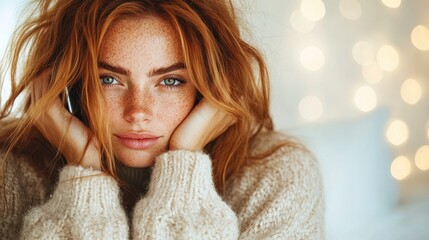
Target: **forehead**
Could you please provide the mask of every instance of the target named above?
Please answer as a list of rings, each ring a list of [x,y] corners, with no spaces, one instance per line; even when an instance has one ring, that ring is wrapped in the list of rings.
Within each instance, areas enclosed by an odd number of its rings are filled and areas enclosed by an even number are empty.
[[[112,24],[108,29],[101,44],[100,55],[102,59],[114,57],[126,58],[127,57],[138,54],[145,56],[149,53],[167,51],[173,56],[177,55],[177,57],[181,56],[181,50],[179,38],[177,33],[169,22],[159,17],[151,15],[146,15],[142,16],[137,16],[122,18],[115,21]]]
[[[122,33],[127,32],[125,33],[132,34],[141,33],[142,30],[148,34],[155,34],[166,33],[171,34],[173,33],[173,29],[170,23],[166,20],[160,17],[153,15],[140,15],[124,17],[118,19],[114,21],[111,25],[108,30],[108,34]]]

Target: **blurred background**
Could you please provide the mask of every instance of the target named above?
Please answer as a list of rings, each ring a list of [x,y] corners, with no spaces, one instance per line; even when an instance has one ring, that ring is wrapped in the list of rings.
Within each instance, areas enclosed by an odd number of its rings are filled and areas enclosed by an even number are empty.
[[[235,0],[239,16],[243,24],[245,36],[264,52],[269,66],[272,82],[272,109],[274,121],[277,128],[301,139],[318,157],[325,186],[327,239],[429,239],[427,225],[429,218],[429,60],[429,0],[402,1],[398,0],[266,0]]]
[[[297,137],[313,151],[319,160],[325,187],[326,203],[326,226],[328,239],[429,239],[427,224],[429,220],[429,37],[429,0],[400,1],[402,0],[234,0],[238,17],[242,25],[245,38],[261,50],[266,57],[272,82],[272,112],[276,128]],[[4,50],[17,19],[18,14],[25,1],[13,1],[0,0],[0,54]],[[2,100],[7,96],[9,90],[7,84],[1,88]]]

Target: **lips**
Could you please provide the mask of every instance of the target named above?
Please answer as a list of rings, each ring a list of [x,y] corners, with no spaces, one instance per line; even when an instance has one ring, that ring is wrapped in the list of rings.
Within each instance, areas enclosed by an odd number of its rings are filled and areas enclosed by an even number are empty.
[[[132,133],[116,134],[115,135],[124,146],[131,149],[139,150],[143,150],[148,149],[154,146],[158,141],[161,137],[162,136],[157,136],[150,133],[138,133],[130,132]]]

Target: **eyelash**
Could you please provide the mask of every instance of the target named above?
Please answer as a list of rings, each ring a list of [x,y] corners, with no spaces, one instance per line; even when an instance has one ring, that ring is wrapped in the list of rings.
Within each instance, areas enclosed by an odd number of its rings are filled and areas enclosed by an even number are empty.
[[[163,86],[174,89],[174,88],[178,88],[182,86],[187,81],[183,80],[177,76],[173,75],[175,76],[171,76],[167,77],[160,81],[160,85]],[[120,84],[120,83],[115,77],[107,75],[101,75],[99,78],[101,82],[102,85],[109,87]],[[167,80],[173,80],[176,82],[172,85],[169,85],[165,84],[166,79]],[[103,80],[105,78],[113,79],[112,83],[104,83]]]
[[[165,86],[169,88],[177,88],[182,86],[185,81],[181,79],[177,76],[171,76],[167,77],[162,80],[161,79],[160,85]],[[167,80],[173,80],[176,82],[172,85],[169,85],[165,84],[166,79]],[[164,81],[164,85],[163,83]]]
[[[100,80],[102,85],[106,86],[110,86],[120,84],[120,83],[115,77],[106,75],[103,75],[99,77]],[[116,83],[105,83],[103,82],[103,78],[109,78],[114,80],[112,81],[116,81]]]

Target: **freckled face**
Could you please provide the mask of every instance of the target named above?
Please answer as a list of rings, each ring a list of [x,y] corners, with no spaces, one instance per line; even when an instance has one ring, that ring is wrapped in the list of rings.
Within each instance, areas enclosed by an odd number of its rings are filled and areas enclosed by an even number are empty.
[[[116,21],[109,29],[101,45],[99,61],[100,80],[103,86],[108,112],[108,119],[112,132],[112,141],[115,154],[123,164],[133,167],[147,167],[153,164],[156,156],[167,150],[172,133],[192,109],[195,101],[196,91],[189,79],[188,73],[184,63],[178,37],[170,24],[166,21],[154,16],[143,16],[123,19]]]

